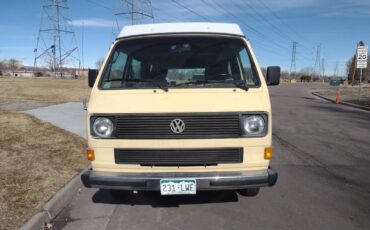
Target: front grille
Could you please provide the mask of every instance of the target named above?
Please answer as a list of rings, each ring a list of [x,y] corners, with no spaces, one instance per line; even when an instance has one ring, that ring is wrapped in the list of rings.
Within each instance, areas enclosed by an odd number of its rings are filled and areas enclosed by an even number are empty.
[[[116,117],[116,134],[117,138],[126,139],[182,139],[221,138],[235,138],[240,137],[241,133],[239,113],[202,113],[200,114],[165,114],[159,115],[157,114],[120,115]],[[175,134],[170,127],[170,123],[175,119],[180,119],[184,121],[185,125],[185,130],[179,134]]]
[[[233,163],[243,163],[243,148],[215,148],[213,149],[115,149],[115,162],[118,164],[137,164],[145,166],[202,166],[222,164]]]

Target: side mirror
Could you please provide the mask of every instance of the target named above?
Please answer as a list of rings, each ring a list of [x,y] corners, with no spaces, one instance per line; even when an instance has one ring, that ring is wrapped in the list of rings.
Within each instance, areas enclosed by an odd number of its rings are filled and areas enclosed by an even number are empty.
[[[88,83],[89,87],[91,87],[92,88],[96,80],[97,76],[99,72],[99,70],[95,69],[89,69],[88,72]]]
[[[267,85],[279,85],[280,81],[280,75],[281,73],[280,66],[269,66],[267,69],[266,77]]]

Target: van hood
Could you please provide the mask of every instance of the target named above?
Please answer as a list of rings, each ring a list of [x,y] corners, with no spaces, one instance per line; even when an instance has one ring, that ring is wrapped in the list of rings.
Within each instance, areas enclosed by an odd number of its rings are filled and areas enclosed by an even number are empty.
[[[193,112],[238,112],[261,111],[270,111],[270,103],[268,91],[265,87],[255,88],[246,90],[230,88],[226,89],[171,89],[167,92],[160,90],[147,89],[143,90],[99,90],[95,89],[91,94],[88,110],[89,114],[105,113],[109,114],[116,113],[170,113]]]

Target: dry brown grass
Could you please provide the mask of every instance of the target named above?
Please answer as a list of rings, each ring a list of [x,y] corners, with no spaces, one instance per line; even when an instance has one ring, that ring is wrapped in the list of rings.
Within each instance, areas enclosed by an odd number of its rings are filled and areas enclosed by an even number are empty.
[[[0,189],[0,229],[13,229],[17,228],[35,213],[40,210],[45,202],[69,180],[87,166],[87,162],[83,153],[86,146],[85,140],[73,134],[43,122],[29,115],[18,112],[4,111],[0,111]]]
[[[46,201],[67,182],[88,165],[87,160],[85,160],[84,151],[86,147],[86,141],[80,137],[41,121],[29,115],[13,110],[25,110],[48,105],[74,101],[81,101],[89,96],[90,89],[88,88],[86,80],[76,80],[13,78],[0,78],[0,207],[0,229],[16,229],[41,209]]]
[[[370,85],[363,85],[362,89],[361,90],[361,99],[360,101],[358,100],[359,96],[359,88],[350,86],[346,87],[344,86],[340,87],[340,100],[346,102],[357,104],[364,106],[370,107]],[[319,92],[321,96],[322,95],[328,97],[331,99],[335,100],[337,92],[337,88],[331,88],[333,89],[328,89],[324,91]]]
[[[90,89],[87,85],[87,79],[76,80],[44,78],[21,78],[8,77],[4,78],[0,78],[0,109],[13,110],[24,110],[42,106],[74,101],[81,101],[84,99],[89,97]]]

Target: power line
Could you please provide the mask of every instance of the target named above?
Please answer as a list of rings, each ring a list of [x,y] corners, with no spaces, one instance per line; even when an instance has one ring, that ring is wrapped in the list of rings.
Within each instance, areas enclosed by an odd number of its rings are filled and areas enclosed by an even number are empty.
[[[296,30],[287,23],[278,15],[269,7],[262,1],[264,0],[258,0],[259,3],[265,8],[282,24],[284,28],[288,29],[295,35],[296,35],[301,38],[302,41],[306,41],[308,43],[305,37],[303,36]],[[300,42],[300,47],[301,47],[307,51],[310,52],[311,50],[312,49],[308,47],[301,43]]]
[[[97,2],[90,0],[85,0],[88,2],[95,5],[105,9],[109,11],[115,12],[113,11],[116,11],[112,8],[110,8],[105,5],[98,2]]]
[[[263,34],[251,26],[246,24],[246,23],[234,14],[226,9],[226,8],[221,6],[217,1],[213,0],[211,0],[218,8],[222,10],[227,14],[231,16],[237,21],[238,21],[249,30],[261,38],[268,41],[275,46],[285,51],[285,52],[289,52],[287,48],[276,42],[265,34]],[[210,4],[209,6],[211,6]]]
[[[283,39],[288,41],[292,41],[295,39],[292,39],[289,35],[285,34],[282,30],[277,28],[276,26],[271,23],[269,19],[268,19],[262,14],[257,11],[252,5],[245,1],[242,1],[242,2],[246,7],[251,9],[255,14],[273,29],[276,35],[277,35]],[[256,18],[258,17],[251,16],[258,21],[260,20]],[[240,6],[239,4],[233,1],[236,5]]]
[[[283,21],[285,20],[282,20],[280,16],[279,16],[269,7],[261,0],[258,0],[259,3],[269,11],[270,11],[273,16],[283,24],[284,24],[286,28],[290,29],[293,33],[297,35],[303,39],[306,39],[292,27],[288,24]]]
[[[176,20],[181,21],[182,21],[182,19],[176,16],[172,15],[166,14],[167,17],[170,17]],[[170,22],[170,21],[159,16],[158,15],[157,13],[155,17],[156,18],[162,19],[161,20],[166,22]],[[162,11],[162,9],[157,8],[153,6],[152,5],[153,10],[157,11],[158,13],[158,11],[163,12],[165,11]]]
[[[172,2],[185,9],[201,18],[206,21],[211,21],[206,17],[201,15],[193,10],[186,6],[181,4],[175,0],[172,0]]]
[[[204,0],[202,0],[203,4],[206,6],[211,8],[221,14],[223,14],[222,15],[226,13],[225,17],[229,19],[231,21],[241,21],[234,15],[230,15],[228,11],[222,8],[220,10],[220,6],[218,7],[215,6],[209,3]],[[266,42],[258,40],[257,40],[255,41],[254,42],[254,46],[258,47],[266,52],[276,55],[280,57],[282,56],[282,53],[278,51],[272,49],[272,47],[266,48]],[[266,39],[266,37],[254,29],[247,25],[242,22],[241,25],[247,27],[251,35],[254,35],[260,38],[265,39]],[[281,46],[280,49],[285,49],[285,48]],[[261,46],[258,46],[259,43],[261,43]]]
[[[282,39],[288,41],[294,41],[294,40],[291,36],[286,33],[281,29],[278,28],[278,27],[271,23],[269,19],[265,17],[262,13],[258,12],[254,6],[245,1],[242,1],[242,2],[245,6],[249,8],[263,21],[271,27],[274,34],[278,36]],[[268,10],[275,14],[272,10],[265,5],[264,5]],[[275,16],[278,20],[282,22],[282,20],[277,16],[279,15],[275,15]],[[299,45],[303,48],[305,48],[306,47],[301,44]],[[251,16],[258,21],[257,17],[255,17]],[[304,54],[303,57],[309,60]],[[234,2],[235,3],[240,7],[240,6],[238,3]],[[282,27],[285,28],[286,28],[286,26]]]

